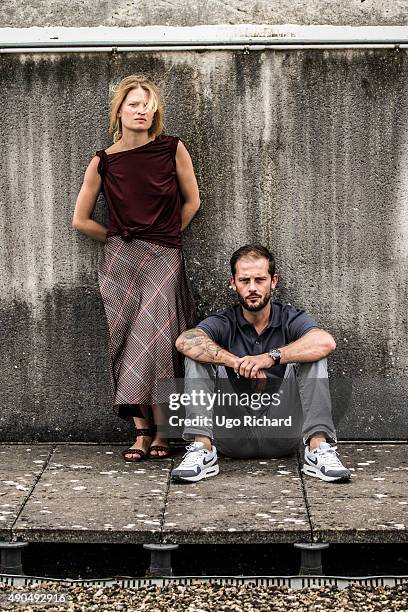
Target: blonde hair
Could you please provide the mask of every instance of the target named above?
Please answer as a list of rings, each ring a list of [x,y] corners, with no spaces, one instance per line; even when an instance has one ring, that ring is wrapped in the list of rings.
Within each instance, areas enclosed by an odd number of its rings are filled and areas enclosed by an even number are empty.
[[[118,113],[123,102],[130,90],[140,87],[149,93],[149,100],[147,106],[147,111],[153,111],[154,115],[152,125],[148,131],[149,135],[153,135],[156,137],[164,130],[164,104],[159,87],[143,75],[129,75],[112,87],[112,92],[111,107],[109,123],[109,133],[113,134],[113,143],[117,142],[122,136],[122,126],[121,119]]]

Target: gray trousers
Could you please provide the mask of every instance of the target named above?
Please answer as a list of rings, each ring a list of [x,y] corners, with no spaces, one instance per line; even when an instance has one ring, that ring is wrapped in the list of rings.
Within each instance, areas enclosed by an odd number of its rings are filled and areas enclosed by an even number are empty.
[[[331,412],[331,403],[326,358],[312,363],[287,364],[284,378],[279,386],[279,406],[270,405],[257,410],[256,417],[275,419],[291,416],[291,428],[284,427],[252,426],[229,431],[222,427],[214,427],[217,417],[220,405],[215,404],[211,410],[205,405],[186,406],[186,420],[192,420],[196,417],[205,417],[205,426],[185,426],[182,437],[187,441],[194,440],[195,435],[203,435],[212,439],[217,448],[226,456],[238,458],[263,457],[280,457],[290,454],[298,447],[301,439],[305,445],[309,437],[318,432],[323,432],[331,443],[337,440]],[[185,357],[185,392],[189,393],[198,386],[206,393],[213,394],[219,389],[233,391],[225,367],[197,362]],[[254,409],[238,404],[232,409],[233,417],[254,417]],[[222,413],[228,412],[224,405]]]

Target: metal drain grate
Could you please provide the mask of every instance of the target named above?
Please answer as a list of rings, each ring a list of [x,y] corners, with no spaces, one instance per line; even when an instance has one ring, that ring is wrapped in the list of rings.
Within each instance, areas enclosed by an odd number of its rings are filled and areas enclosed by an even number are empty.
[[[388,586],[393,587],[408,581],[408,576],[367,576],[357,577],[335,576],[189,576],[150,578],[146,577],[142,578],[119,577],[114,579],[83,579],[79,580],[15,575],[0,574],[0,584],[15,586],[25,586],[34,584],[57,583],[69,586],[100,586],[98,587],[117,585],[124,588],[138,588],[146,586],[157,585],[163,587],[169,584],[175,584],[187,586],[202,583],[209,583],[225,585],[233,585],[252,584],[256,586],[286,586],[293,589],[306,588],[316,586],[334,586],[338,588],[345,588],[351,585],[356,585],[370,587],[381,587]]]

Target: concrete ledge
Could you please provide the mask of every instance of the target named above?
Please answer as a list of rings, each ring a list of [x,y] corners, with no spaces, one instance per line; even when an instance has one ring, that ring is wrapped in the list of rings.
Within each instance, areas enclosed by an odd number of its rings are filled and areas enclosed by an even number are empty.
[[[130,464],[123,462],[119,446],[58,444],[54,445],[0,444],[0,539],[4,541],[15,539],[31,542],[102,543],[150,543],[219,544],[321,542],[342,543],[407,543],[408,505],[408,444],[348,444],[338,445],[342,459],[353,472],[352,482],[345,484],[327,483],[301,475],[302,453],[282,459],[221,460],[219,477],[191,485],[170,483],[171,466],[181,458]]]
[[[375,44],[408,43],[408,28],[404,26],[364,26],[302,25],[286,24],[274,26],[254,23],[252,24],[238,24],[202,25],[190,27],[155,26],[133,27],[46,27],[0,28],[0,52],[14,48],[49,48],[84,47],[103,48],[152,47],[209,46],[226,45],[264,45],[295,46],[299,44]]]

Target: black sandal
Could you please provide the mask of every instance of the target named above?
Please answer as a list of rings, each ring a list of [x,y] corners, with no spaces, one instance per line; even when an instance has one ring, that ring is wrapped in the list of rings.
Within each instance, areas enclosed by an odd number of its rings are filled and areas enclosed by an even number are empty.
[[[150,447],[149,452],[149,457],[153,459],[165,459],[169,457],[170,455],[170,447],[168,446],[154,445]],[[158,455],[151,455],[151,450],[156,450],[157,452],[161,451],[165,451],[167,453],[163,455],[156,454]]]
[[[133,448],[129,448],[121,452],[125,462],[140,462],[146,460],[149,456],[147,452],[141,449]],[[136,429],[135,433],[136,437],[143,436],[154,438],[153,437],[156,431],[155,426],[150,428],[140,429]],[[128,458],[125,456],[130,454],[137,454],[140,456],[137,458]]]

